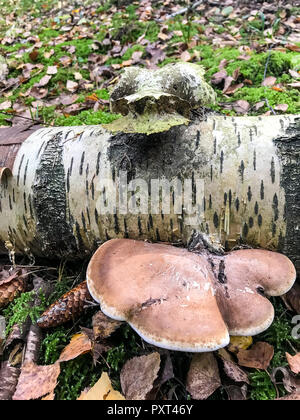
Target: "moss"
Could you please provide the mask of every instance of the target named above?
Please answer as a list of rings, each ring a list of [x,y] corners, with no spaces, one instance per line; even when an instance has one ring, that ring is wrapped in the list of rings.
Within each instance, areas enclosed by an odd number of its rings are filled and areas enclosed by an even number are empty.
[[[250,373],[249,377],[251,386],[250,397],[251,400],[274,400],[277,396],[275,388],[267,372],[263,371],[257,371],[254,373]]]
[[[74,360],[65,363],[61,363],[61,371],[60,375],[58,379],[58,384],[55,391],[56,400],[75,400],[79,397],[81,393],[86,387],[90,387],[94,385],[100,377],[102,372],[93,365],[93,361],[91,355],[87,354],[79,357]]]
[[[88,125],[103,124],[107,124],[111,122],[120,117],[119,115],[115,114],[108,113],[103,111],[98,111],[94,112],[92,109],[88,111],[81,111],[78,115],[65,117],[66,116],[60,116],[56,118],[55,123],[58,126],[73,126]]]
[[[41,31],[43,32],[38,33],[38,35],[41,41],[50,40],[51,38],[55,38],[59,36],[60,34],[60,32],[56,30],[50,28],[46,28]]]
[[[26,320],[29,316],[33,323],[35,323],[47,306],[46,298],[41,292],[39,296],[41,301],[40,305],[36,305],[32,306],[31,303],[35,295],[35,291],[30,291],[32,292],[23,293],[11,303],[9,305],[6,309],[3,310],[3,314],[7,322],[6,331],[6,335],[9,335],[13,326],[17,324],[21,326]]]

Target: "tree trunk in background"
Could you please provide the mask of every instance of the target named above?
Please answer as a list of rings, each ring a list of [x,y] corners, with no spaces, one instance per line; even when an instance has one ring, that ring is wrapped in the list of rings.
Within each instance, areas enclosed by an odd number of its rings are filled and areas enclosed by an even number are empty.
[[[240,243],[281,251],[290,257],[300,270],[299,250],[300,246],[300,169],[299,165],[300,141],[300,116],[285,116],[255,117],[208,117],[205,121],[195,120],[188,126],[175,127],[167,132],[148,136],[137,134],[122,134],[112,135],[100,126],[42,128],[30,135],[22,144],[17,153],[12,169],[12,177],[4,173],[0,189],[0,234],[1,250],[5,251],[4,242],[12,252],[49,257],[71,256],[82,257],[91,253],[102,242],[110,238],[123,237],[173,242],[187,242],[193,230],[205,231],[213,242],[220,242],[229,249]],[[101,214],[100,204],[111,200],[108,192],[100,182],[108,177],[116,182],[123,171],[127,171],[128,182],[138,178],[144,180],[150,188],[151,179],[191,179],[193,193],[192,202],[201,202],[202,220],[193,225],[188,224],[187,210],[183,207],[179,214],[175,214],[171,201],[171,214]],[[198,178],[204,180],[204,190],[201,196],[196,188]]]

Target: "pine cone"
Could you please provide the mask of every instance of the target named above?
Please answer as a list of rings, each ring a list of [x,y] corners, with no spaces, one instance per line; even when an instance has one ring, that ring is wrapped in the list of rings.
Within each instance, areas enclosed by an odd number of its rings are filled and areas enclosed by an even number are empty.
[[[50,306],[42,315],[37,321],[37,325],[41,328],[50,328],[58,326],[63,324],[69,321],[79,317],[83,311],[87,300],[93,300],[88,290],[86,281],[84,281],[70,291],[65,294]]]
[[[24,274],[23,270],[15,270],[12,274],[5,270],[0,271],[0,309],[4,307],[14,300],[17,296],[24,292],[26,287],[26,283],[24,278]]]

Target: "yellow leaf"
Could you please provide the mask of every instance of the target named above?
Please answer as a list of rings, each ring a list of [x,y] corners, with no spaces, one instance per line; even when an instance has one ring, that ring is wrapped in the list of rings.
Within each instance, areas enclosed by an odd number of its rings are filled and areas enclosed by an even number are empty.
[[[103,372],[100,379],[98,381],[86,394],[82,393],[80,397],[78,398],[81,400],[125,400],[125,398],[119,392],[114,390],[112,387],[110,379],[107,373]]]
[[[246,336],[247,337],[235,336],[231,336],[230,339],[230,343],[228,347],[228,349],[230,352],[237,353],[241,350],[246,350],[252,345],[253,341],[252,337]]]

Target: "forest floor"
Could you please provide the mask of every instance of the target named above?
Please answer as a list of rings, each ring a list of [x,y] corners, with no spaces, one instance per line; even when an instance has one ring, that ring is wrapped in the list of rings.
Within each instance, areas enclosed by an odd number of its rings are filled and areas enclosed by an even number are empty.
[[[179,13],[187,4],[183,1],[142,1],[138,2],[98,1],[21,0],[17,1],[0,0],[1,13],[0,22],[0,126],[26,125],[32,119],[46,125],[76,125],[109,123],[120,116],[109,112],[109,94],[124,68],[135,65],[153,69],[178,60],[201,64],[205,69],[205,78],[217,92],[217,102],[213,107],[216,111],[229,115],[246,115],[296,114],[300,112],[300,4],[295,1],[267,2],[251,1],[204,1],[189,12]],[[254,338],[254,343],[263,342],[273,347],[274,355],[265,368],[242,367],[248,378],[242,382],[235,375],[229,374],[224,360],[227,356],[237,368],[236,351],[223,353],[218,360],[222,383],[209,399],[236,399],[269,400],[284,396],[300,388],[299,381],[291,372],[286,353],[293,355],[300,351],[299,341],[291,337],[293,313],[280,298],[272,300],[276,310],[275,322],[267,332]],[[125,324],[112,334],[95,364],[90,351],[60,365],[60,373],[55,391],[55,399],[71,400],[78,398],[83,390],[94,385],[104,371],[108,372],[114,389],[121,391],[120,372],[126,362],[136,356],[147,355],[157,350],[146,343]],[[39,306],[32,309],[29,303],[33,292],[25,292],[0,313],[6,320],[8,336],[14,324],[21,324],[29,316],[35,321],[46,307],[85,278],[86,263],[76,265],[63,262],[49,270],[44,266],[41,273],[56,286],[49,299],[42,298]],[[192,399],[185,385],[192,355],[187,353],[166,352],[161,355],[166,380],[155,388],[156,399]],[[39,359],[40,366],[54,364],[74,334],[80,332],[80,327],[92,329],[92,317],[98,309],[91,307],[78,320],[47,331],[43,338]],[[247,349],[251,342],[237,344],[238,349]],[[258,353],[254,358],[257,363],[264,357]],[[13,357],[17,366],[21,358]]]

